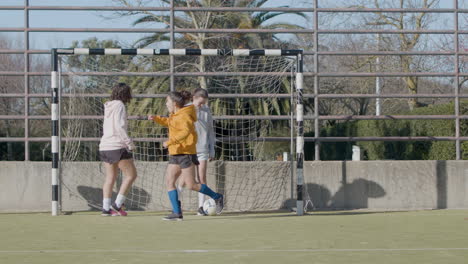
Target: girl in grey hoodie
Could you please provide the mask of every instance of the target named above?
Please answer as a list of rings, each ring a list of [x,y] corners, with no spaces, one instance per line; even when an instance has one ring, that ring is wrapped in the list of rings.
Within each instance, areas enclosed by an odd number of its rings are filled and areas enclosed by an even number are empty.
[[[197,148],[197,156],[200,164],[197,166],[197,170],[199,178],[199,182],[202,184],[207,184],[206,180],[207,162],[213,160],[215,156],[215,134],[213,126],[213,121],[212,114],[208,105],[208,93],[206,89],[198,88],[193,91],[193,103],[197,110],[197,121],[195,124],[196,130],[198,137],[196,148]],[[205,194],[199,193],[198,215],[205,215],[203,208]]]
[[[112,88],[111,100],[104,104],[105,110],[103,128],[103,135],[99,144],[100,158],[105,163],[106,176],[103,188],[103,205],[102,216],[126,216],[127,212],[124,211],[123,206],[127,193],[137,176],[136,170],[131,152],[136,148],[132,140],[128,135],[127,130],[127,114],[125,106],[132,98],[131,93],[131,88],[124,83],[119,83]],[[118,173],[119,167],[125,177],[121,185],[115,202],[111,204],[112,189],[115,183]]]

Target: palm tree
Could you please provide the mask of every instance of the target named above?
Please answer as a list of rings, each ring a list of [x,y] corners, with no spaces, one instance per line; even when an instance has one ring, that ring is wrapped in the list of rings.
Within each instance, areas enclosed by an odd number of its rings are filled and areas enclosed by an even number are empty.
[[[220,14],[220,12],[199,12],[185,11],[183,16],[174,16],[174,26],[180,28],[195,28],[199,29],[220,28],[259,29],[302,29],[302,26],[289,23],[269,23],[276,17],[286,14],[286,12],[268,12],[270,11],[244,13],[245,12],[233,12]],[[226,47],[237,48],[272,48],[280,43],[275,34],[238,34],[226,35],[202,33],[183,33],[175,40],[179,47],[188,47],[201,49]],[[257,8],[264,6],[269,0],[261,0],[249,1],[197,0],[188,1],[174,0],[174,6],[201,7],[234,7]],[[170,15],[155,14],[147,11],[140,11],[138,12],[127,12],[122,15],[141,15],[141,17],[134,21],[132,25],[151,24],[164,24],[166,29],[170,27]],[[139,47],[145,47],[160,42],[169,41],[168,33],[155,33],[151,35],[140,39],[135,43]],[[190,64],[201,72],[206,72],[206,57],[200,56],[197,63]],[[201,87],[205,89],[207,88],[206,78],[201,75],[198,79]],[[129,7],[133,6],[126,0],[113,0],[118,3]],[[306,18],[305,14],[301,12],[288,12],[288,14],[292,14]],[[161,0],[161,3],[169,5],[171,0]]]
[[[183,15],[174,16],[174,24],[175,28],[218,29],[232,28],[247,29],[302,29],[302,26],[289,23],[275,23],[274,19],[287,13],[285,12],[271,12],[267,11],[257,12],[200,12],[184,11]],[[251,49],[258,48],[276,48],[291,45],[279,39],[274,33],[248,34],[181,33],[176,36],[176,48],[197,48],[201,49],[212,48],[222,48],[226,47]],[[217,99],[212,100],[211,106],[215,115],[274,115],[289,114],[291,107],[289,100],[283,100],[272,98],[268,100],[248,99]],[[184,63],[179,66],[179,71],[195,71],[199,72],[220,71],[220,66],[228,60],[233,60],[226,63],[230,65],[232,71],[242,71],[237,65],[237,58],[231,57],[224,58],[214,57],[208,58],[204,56],[193,57],[189,56],[176,59]],[[263,7],[269,0],[241,1],[203,0],[184,1],[174,0],[174,6],[199,7],[232,7],[255,8]],[[193,89],[195,85],[216,93],[227,93],[220,87],[215,85],[216,82],[221,82],[224,77],[208,79],[204,76],[198,76],[196,84],[189,78],[176,80],[176,87]],[[165,14],[159,14],[143,11],[129,12],[122,15],[141,15],[132,25],[162,24],[166,28],[170,28],[170,16]],[[155,33],[136,41],[136,47],[145,47],[169,40],[169,33]],[[290,93],[290,81],[284,77],[278,93]],[[235,81],[240,86],[239,91],[247,90],[245,77],[234,77]],[[270,87],[256,87],[258,93],[270,93]],[[306,17],[303,12],[286,12],[289,14],[293,14],[299,17]],[[114,0],[128,7],[133,6],[125,0]],[[268,63],[269,58],[260,58],[264,63]],[[161,0],[161,3],[170,4],[170,0]],[[226,125],[225,129],[229,129],[232,124],[222,123]],[[286,126],[278,122],[277,128]],[[261,65],[261,62],[255,61],[251,66],[255,64]],[[147,87],[152,87],[151,83],[146,83]],[[147,88],[142,87],[142,92]],[[276,69],[269,69],[270,72]]]

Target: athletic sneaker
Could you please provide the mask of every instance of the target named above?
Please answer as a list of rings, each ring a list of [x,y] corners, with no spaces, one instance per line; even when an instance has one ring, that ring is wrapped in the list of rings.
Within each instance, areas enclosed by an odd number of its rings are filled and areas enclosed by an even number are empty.
[[[205,216],[208,215],[204,212],[203,207],[199,207],[197,214],[199,216]]]
[[[216,213],[219,214],[221,213],[224,207],[224,197],[221,193],[220,195],[222,195],[217,199],[215,200],[216,206]]]
[[[120,208],[115,205],[117,204],[113,203],[111,206],[111,211],[115,212],[116,213],[111,215],[114,216],[127,216],[127,212],[123,210],[123,203],[122,206]]]
[[[101,216],[111,216],[112,214],[112,210],[107,210],[107,211],[103,209],[102,212]]]
[[[100,215],[105,216],[118,216],[119,214],[119,213],[111,209],[107,210],[107,211],[103,209],[102,212],[102,214]]]
[[[171,213],[171,214],[163,218],[163,220],[170,221],[181,221],[183,220],[183,216],[181,212],[180,214],[175,213]]]

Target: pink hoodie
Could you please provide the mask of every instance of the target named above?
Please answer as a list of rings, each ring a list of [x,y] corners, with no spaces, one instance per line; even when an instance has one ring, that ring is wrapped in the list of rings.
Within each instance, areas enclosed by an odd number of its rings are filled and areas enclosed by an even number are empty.
[[[127,130],[128,123],[127,122],[127,114],[124,103],[119,100],[112,100],[114,101],[109,101],[104,104],[105,108],[103,130],[103,135],[100,142],[99,151],[116,150],[124,148],[131,151],[135,148],[134,144],[132,140],[128,135]]]

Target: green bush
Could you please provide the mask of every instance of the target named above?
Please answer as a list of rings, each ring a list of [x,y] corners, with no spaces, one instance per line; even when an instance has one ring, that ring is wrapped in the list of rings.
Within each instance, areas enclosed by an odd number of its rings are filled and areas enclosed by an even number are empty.
[[[331,143],[323,142],[321,145],[321,160],[347,160],[351,159],[352,151],[352,145],[357,145],[361,147],[361,152],[364,152],[363,159],[368,160],[383,160],[387,159],[398,160],[450,160],[455,159],[455,141],[389,141],[385,142],[379,141],[359,141],[357,142],[335,142]],[[391,136],[455,136],[455,120],[425,120],[366,120],[339,122],[323,127],[320,132],[321,136],[330,137],[357,136],[355,137],[374,136],[388,137]],[[445,104],[433,105],[425,107],[421,107],[409,112],[400,113],[400,115],[454,115],[454,102]],[[305,145],[305,158],[309,160],[314,159],[314,145],[312,142]],[[461,135],[467,135],[468,127],[468,122],[462,119],[460,122]],[[463,154],[462,159],[468,159],[468,142],[462,142],[461,148]],[[468,105],[468,101],[461,101],[460,114],[465,114]],[[305,135],[313,137],[314,132]]]

